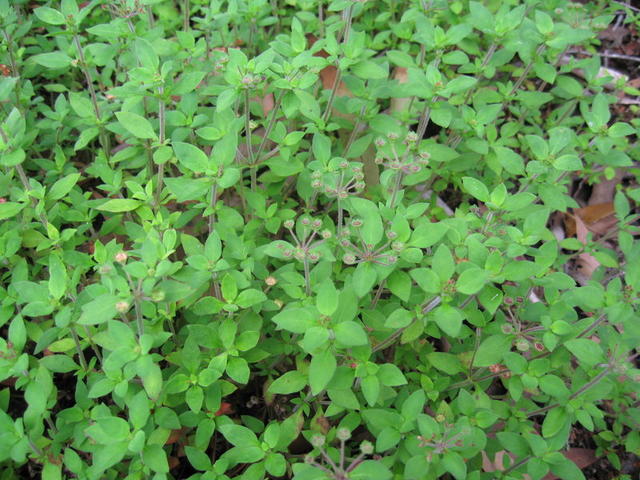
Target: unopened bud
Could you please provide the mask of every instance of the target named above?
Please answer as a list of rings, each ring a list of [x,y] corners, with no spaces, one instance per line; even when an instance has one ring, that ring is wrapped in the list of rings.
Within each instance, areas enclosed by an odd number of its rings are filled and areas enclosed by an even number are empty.
[[[398,135],[392,132],[386,135],[388,139],[393,141],[398,139]]]
[[[128,257],[127,253],[126,253],[122,251],[116,254],[115,257],[116,262],[123,264],[127,261]]]
[[[302,225],[307,226],[309,226],[311,223],[310,219],[308,217],[304,217],[301,221]]]
[[[119,313],[125,313],[129,310],[130,306],[129,302],[125,301],[121,301],[116,303],[116,311]]]
[[[509,324],[503,324],[501,327],[502,332],[505,334],[509,334],[513,333],[513,326]]]
[[[308,256],[309,260],[313,262],[317,262],[320,258],[320,254],[315,252],[311,253],[309,253]]]
[[[284,223],[285,228],[290,229],[292,229],[294,226],[294,221],[292,220],[286,220]]]
[[[383,138],[379,138],[374,141],[376,142],[374,142],[377,147],[383,147],[386,143],[386,142]]]
[[[324,239],[328,239],[332,237],[332,232],[328,230],[323,230],[321,233],[322,238]]]
[[[318,219],[314,219],[312,223],[312,228],[317,229],[321,227],[322,225],[322,221]]]
[[[315,435],[311,438],[310,442],[313,447],[318,448],[322,447],[325,443],[325,437],[320,435]]]
[[[411,143],[416,142],[418,138],[416,133],[414,132],[409,132],[406,136],[405,138],[406,142]]]
[[[369,455],[373,453],[374,449],[374,447],[372,443],[368,441],[363,441],[360,445],[360,449],[361,453],[365,455]]]
[[[343,256],[343,262],[346,264],[351,265],[356,263],[357,259],[355,255],[351,254],[346,254],[344,255]]]
[[[269,277],[266,277],[264,281],[265,281],[266,285],[270,286],[270,287],[275,285],[277,284],[277,280],[276,278],[272,276],[267,276]]]
[[[346,441],[350,439],[351,437],[351,432],[346,428],[341,428],[337,430],[336,435],[337,438],[342,441]]]
[[[358,228],[362,226],[363,224],[362,220],[355,218],[357,219],[352,219],[350,223],[353,228]]]
[[[516,342],[516,347],[518,351],[525,352],[529,350],[530,346],[528,341],[524,340],[520,340]]]

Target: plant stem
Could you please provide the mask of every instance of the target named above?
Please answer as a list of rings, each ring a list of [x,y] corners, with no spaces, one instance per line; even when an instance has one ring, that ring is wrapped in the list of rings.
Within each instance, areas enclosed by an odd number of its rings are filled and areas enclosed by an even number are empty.
[[[184,10],[183,29],[185,32],[189,31],[190,25],[190,1],[188,0],[184,0],[183,6]]]
[[[165,135],[166,113],[165,111],[166,105],[162,96],[164,92],[164,86],[158,87],[158,92],[160,96],[158,109],[159,108],[158,116],[159,120],[159,141],[160,145],[163,145],[165,140]],[[154,202],[156,206],[159,206],[163,187],[164,167],[164,163],[158,164],[157,182]]]
[[[284,92],[281,92],[275,102],[267,128],[266,128],[264,136],[260,144],[256,153],[256,159],[260,162],[262,152],[265,146],[269,136],[276,122],[277,114],[282,102],[284,96]]]
[[[94,85],[90,74],[88,68],[78,34],[74,32],[73,37],[74,43],[78,52],[80,66],[85,78],[90,95],[96,119],[100,133],[99,134],[100,142],[106,157],[109,159],[110,155],[110,143],[104,127],[101,122],[101,114]]]
[[[304,270],[305,284],[305,288],[306,294],[307,296],[311,296],[312,290],[311,292],[310,273],[309,260],[305,254],[305,257],[303,261]]]
[[[336,96],[338,87],[341,80],[341,71],[338,64],[331,92],[324,112],[322,118],[323,122],[326,123],[330,117],[332,106]],[[343,43],[348,43],[350,32],[354,6],[353,2],[346,11],[345,25],[341,35]]]
[[[76,349],[82,369],[86,372],[88,369],[88,365],[81,346],[79,337],[74,327],[71,325],[70,330]]]
[[[562,402],[565,404],[572,400],[576,398],[590,388],[598,383],[609,373],[611,369],[610,364],[604,370],[590,381],[584,385],[579,389],[568,397],[567,402]],[[560,403],[554,403],[533,411],[527,413],[526,416],[529,417],[533,417],[553,409],[561,405]]]
[[[250,100],[249,91],[247,88],[245,91],[244,113],[245,119],[245,138],[246,142],[247,154],[249,159],[249,163],[251,178],[251,191],[255,192],[257,187],[256,168],[252,144],[251,143],[250,112],[249,105],[250,107]]]

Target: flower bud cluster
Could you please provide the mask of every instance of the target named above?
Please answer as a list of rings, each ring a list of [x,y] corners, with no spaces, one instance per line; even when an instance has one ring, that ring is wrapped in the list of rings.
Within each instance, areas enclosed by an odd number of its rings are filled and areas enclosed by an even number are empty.
[[[345,160],[339,159],[335,159],[339,161],[336,169],[323,173],[317,170],[312,173],[312,186],[316,191],[321,192],[331,198],[345,199],[352,195],[359,195],[365,188],[364,175],[362,165],[358,163],[351,163]]]
[[[394,133],[387,134],[386,139],[381,137],[375,140],[374,143],[378,149],[378,153],[375,159],[375,163],[396,172],[401,172],[406,175],[417,173],[429,164],[430,154],[427,152],[417,152],[419,138],[415,132],[411,131],[405,135],[402,143],[405,147],[404,153],[400,154],[397,148],[398,135]]]

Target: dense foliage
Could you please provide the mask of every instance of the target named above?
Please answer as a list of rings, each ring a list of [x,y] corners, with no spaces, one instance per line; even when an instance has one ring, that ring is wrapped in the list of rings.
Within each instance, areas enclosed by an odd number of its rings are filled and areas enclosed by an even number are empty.
[[[568,480],[585,478],[566,452],[574,429],[589,431],[598,454],[619,470],[622,452],[640,453],[639,374],[635,350],[639,342],[640,244],[637,240],[637,124],[612,117],[616,86],[596,55],[575,57],[575,47],[593,53],[598,34],[612,19],[607,2],[585,5],[559,0],[332,0],[90,1],[61,0],[35,6],[24,0],[1,0],[0,185],[0,301],[0,478],[163,479],[496,479],[541,479],[549,472]],[[614,196],[615,222],[608,234],[558,234],[557,221],[579,206],[572,186],[578,181],[586,188],[624,172]],[[568,268],[583,257],[594,269],[580,273]]]

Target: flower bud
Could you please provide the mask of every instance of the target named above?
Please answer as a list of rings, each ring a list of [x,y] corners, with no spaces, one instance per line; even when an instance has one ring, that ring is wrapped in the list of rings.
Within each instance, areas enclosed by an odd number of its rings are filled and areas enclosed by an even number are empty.
[[[388,133],[387,136],[388,139],[393,141],[398,139],[398,135],[392,132],[390,133]]]
[[[351,432],[346,428],[341,428],[337,430],[336,435],[337,438],[342,441],[346,441],[350,439],[351,437]]]
[[[311,252],[313,253],[309,253],[308,256],[309,260],[313,262],[317,262],[320,258],[320,254],[316,252]]]
[[[518,351],[525,352],[529,350],[530,346],[528,341],[524,340],[518,340],[516,343],[516,347]]]
[[[348,166],[348,162],[346,161],[342,161],[341,163],[340,161],[339,168],[344,169],[346,169]]]
[[[277,280],[276,278],[272,276],[269,276],[265,278],[265,284],[269,286],[269,287],[273,286],[277,284]]]
[[[347,199],[348,197],[348,192],[344,190],[342,190],[338,193],[338,197],[341,199]]]
[[[391,231],[387,231],[386,234],[387,239],[392,240],[394,240],[398,235],[395,231],[389,230]]]
[[[288,229],[292,229],[294,226],[294,221],[292,220],[286,220],[284,223],[284,227]]]
[[[333,234],[332,233],[331,231],[324,229],[321,233],[322,238],[326,240],[327,239],[331,238]]]
[[[342,259],[345,264],[352,265],[356,263],[357,259],[355,255],[351,254],[345,254]]]
[[[316,219],[312,221],[312,228],[317,229],[319,229],[322,225],[322,221],[318,219]]]
[[[362,226],[363,224],[362,220],[355,218],[356,219],[352,219],[350,223],[353,228],[358,228]]]
[[[369,455],[373,453],[374,449],[374,447],[372,443],[368,441],[363,441],[360,445],[360,449],[361,453],[365,455]]]
[[[413,143],[417,141],[418,138],[416,133],[414,132],[410,132],[406,135],[405,140],[405,141],[409,143]]]
[[[384,147],[382,146],[386,145],[386,141],[382,138],[379,138],[374,141],[376,142],[374,142],[377,147]]]
[[[312,179],[320,179],[322,177],[322,173],[318,171],[314,171],[311,176]]]
[[[123,264],[127,261],[128,257],[127,253],[126,253],[122,251],[116,254],[115,257],[116,262]]]
[[[396,252],[400,252],[404,249],[405,245],[403,242],[396,241],[392,243],[391,248]]]
[[[301,224],[305,226],[309,226],[311,223],[310,219],[308,217],[304,217],[301,221]]]
[[[380,165],[384,163],[384,159],[380,157],[376,157],[374,160],[374,162],[376,165]]]
[[[501,327],[501,331],[505,334],[509,334],[513,333],[513,326],[509,324],[503,324]]]
[[[389,255],[387,258],[388,263],[390,264],[394,264],[398,261],[398,257],[395,255]]]
[[[129,302],[125,301],[119,301],[121,302],[117,302],[115,307],[117,312],[120,313],[125,313],[129,310],[130,306]]]
[[[323,184],[321,180],[313,180],[311,184],[312,188],[317,189],[321,189],[323,186]]]
[[[321,435],[315,435],[311,438],[310,442],[313,447],[318,448],[322,447],[325,443],[325,437]]]

